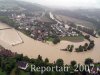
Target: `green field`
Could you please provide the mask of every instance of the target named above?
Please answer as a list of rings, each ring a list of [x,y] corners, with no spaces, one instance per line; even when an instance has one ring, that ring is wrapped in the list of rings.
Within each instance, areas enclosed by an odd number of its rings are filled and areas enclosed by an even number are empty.
[[[62,37],[61,40],[64,40],[74,42],[80,42],[84,41],[84,37],[82,36],[73,36],[75,37],[71,36],[65,36],[67,37]]]
[[[61,37],[60,40],[62,40],[74,42],[80,42],[84,41],[84,37],[80,35],[81,36],[69,36]],[[52,42],[54,39],[55,38],[49,37],[45,40],[48,41]]]
[[[48,37],[47,39],[46,37],[46,41],[48,41],[52,42],[54,38],[50,37]]]

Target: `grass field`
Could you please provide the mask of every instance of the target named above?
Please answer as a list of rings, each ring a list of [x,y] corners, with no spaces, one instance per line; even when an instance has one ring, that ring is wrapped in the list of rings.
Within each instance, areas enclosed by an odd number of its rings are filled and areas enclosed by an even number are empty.
[[[52,42],[53,40],[53,38],[51,37],[49,37],[45,40]]]
[[[62,40],[74,42],[80,42],[84,41],[84,37],[80,35],[81,36],[76,36],[72,37],[74,36],[69,36],[61,37],[60,40]],[[45,40],[52,42],[54,39],[55,38],[49,37]]]
[[[73,36],[75,37],[69,36],[65,36],[67,37],[62,37],[61,40],[64,40],[74,42],[80,42],[84,41],[84,37],[82,36]]]

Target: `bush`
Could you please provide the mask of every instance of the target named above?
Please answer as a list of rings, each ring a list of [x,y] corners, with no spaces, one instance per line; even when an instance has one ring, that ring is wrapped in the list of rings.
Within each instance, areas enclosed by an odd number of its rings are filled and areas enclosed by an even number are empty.
[[[58,66],[63,66],[64,65],[64,61],[61,59],[57,59],[56,64]]]
[[[84,46],[81,46],[80,44],[79,48],[76,48],[76,52],[83,52],[84,50]]]
[[[60,39],[58,38],[54,38],[53,40],[53,44],[56,44],[60,42]]]
[[[69,51],[72,52],[74,47],[74,45],[71,45]]]
[[[85,59],[85,62],[84,63],[89,65],[90,64],[94,63],[93,62],[93,59],[89,58]]]
[[[95,41],[90,41],[90,43],[87,49],[89,50],[93,49],[95,45],[94,42]]]
[[[71,66],[74,66],[78,63],[76,61],[71,61]]]
[[[85,37],[84,35],[85,39],[88,39],[86,40],[90,41],[90,35],[85,35]]]

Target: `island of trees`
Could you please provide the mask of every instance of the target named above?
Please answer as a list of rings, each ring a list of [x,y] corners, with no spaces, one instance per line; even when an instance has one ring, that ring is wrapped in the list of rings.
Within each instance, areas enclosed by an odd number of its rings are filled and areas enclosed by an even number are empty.
[[[85,43],[83,46],[81,45],[77,48],[75,48],[74,47],[74,45],[69,45],[64,49],[60,49],[66,51],[73,52],[74,49],[75,49],[76,52],[82,52],[92,50],[95,46],[95,45],[94,41],[90,39],[90,35],[86,35],[83,37],[89,41],[89,43]]]

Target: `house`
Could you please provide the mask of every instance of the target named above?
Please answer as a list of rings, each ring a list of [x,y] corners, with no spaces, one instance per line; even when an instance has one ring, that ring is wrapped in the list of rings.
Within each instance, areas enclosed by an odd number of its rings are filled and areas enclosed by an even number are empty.
[[[23,69],[21,70],[26,70],[28,68],[29,64],[28,63],[23,61],[20,61],[16,64],[18,64],[18,68]]]

